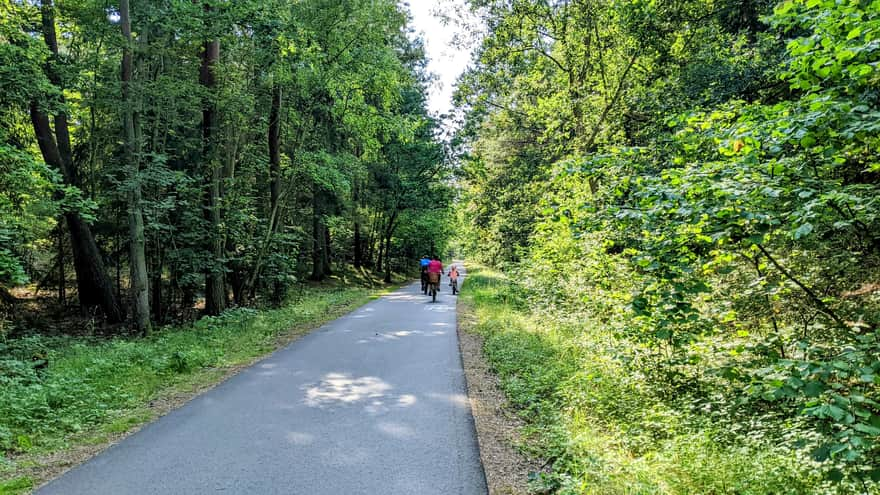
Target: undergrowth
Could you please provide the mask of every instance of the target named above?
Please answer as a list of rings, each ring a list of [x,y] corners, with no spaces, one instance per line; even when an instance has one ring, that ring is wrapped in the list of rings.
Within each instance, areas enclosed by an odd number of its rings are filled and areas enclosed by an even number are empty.
[[[757,420],[767,422],[775,419],[716,413],[698,409],[649,377],[631,358],[635,344],[623,341],[586,315],[554,315],[554,308],[530,309],[526,291],[500,273],[483,268],[471,268],[462,296],[473,307],[478,321],[473,330],[484,337],[484,352],[510,400],[527,422],[523,447],[530,455],[547,460],[548,472],[532,473],[531,485],[536,493],[581,494],[784,494],[869,493],[863,487],[830,483],[805,455],[768,436],[750,434],[750,424]],[[761,431],[776,430],[781,437],[796,426],[780,420],[769,429],[765,423]]]

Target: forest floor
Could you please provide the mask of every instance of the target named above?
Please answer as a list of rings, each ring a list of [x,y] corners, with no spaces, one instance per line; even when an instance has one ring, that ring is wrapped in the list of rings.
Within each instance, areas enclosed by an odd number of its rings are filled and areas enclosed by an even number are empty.
[[[233,376],[275,350],[284,347],[321,325],[399,287],[409,278],[397,275],[392,284],[386,284],[368,272],[349,269],[323,282],[305,284],[294,293],[290,303],[279,309],[235,309],[214,318],[205,318],[191,325],[160,329],[148,338],[41,335],[33,332],[26,337],[6,339],[0,343],[0,366],[5,376],[0,392],[0,495],[25,493],[86,460]],[[29,366],[22,356],[37,353],[47,357],[49,366],[38,374],[18,373],[17,365]]]

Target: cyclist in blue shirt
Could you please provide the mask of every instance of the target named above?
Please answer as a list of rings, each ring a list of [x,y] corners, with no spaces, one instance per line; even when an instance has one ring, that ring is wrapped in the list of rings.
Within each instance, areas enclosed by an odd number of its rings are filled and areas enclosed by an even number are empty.
[[[428,284],[427,273],[428,266],[431,260],[426,254],[420,260],[420,271],[421,285],[423,293],[427,294],[427,288]]]

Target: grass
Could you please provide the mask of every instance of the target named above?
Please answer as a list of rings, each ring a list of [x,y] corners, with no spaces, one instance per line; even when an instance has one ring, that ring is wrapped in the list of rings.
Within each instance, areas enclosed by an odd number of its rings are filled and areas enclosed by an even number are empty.
[[[0,343],[0,453],[0,495],[23,493],[58,471],[55,458],[62,452],[93,452],[114,439],[153,419],[228,376],[235,371],[325,322],[344,314],[387,291],[387,287],[382,289],[346,285],[367,282],[372,287],[382,286],[356,273],[341,275],[327,285],[306,287],[296,301],[282,308],[270,310],[234,309],[215,317],[206,317],[187,327],[162,329],[144,339],[122,338],[106,339],[34,336]],[[32,356],[47,356],[49,365],[44,371],[33,365]]]
[[[575,325],[569,315],[553,319],[553,308],[544,308],[539,316],[531,312],[521,292],[502,273],[472,266],[461,297],[477,319],[472,329],[484,338],[484,354],[499,377],[505,393],[527,423],[526,440],[521,447],[536,458],[548,459],[549,472],[533,474],[531,486],[538,493],[577,494],[787,494],[834,493],[798,454],[779,448],[768,441],[731,440],[725,429],[743,418],[729,418],[729,424],[719,424],[664,397],[662,387],[650,382],[640,371],[627,365],[625,345],[586,315]]]

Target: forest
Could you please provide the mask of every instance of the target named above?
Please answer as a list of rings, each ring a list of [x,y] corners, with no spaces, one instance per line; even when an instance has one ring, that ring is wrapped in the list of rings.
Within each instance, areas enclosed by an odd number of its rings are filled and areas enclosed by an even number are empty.
[[[194,342],[164,329],[183,329],[201,317],[200,328],[234,328],[266,340],[285,323],[252,321],[254,309],[280,308],[265,319],[284,318],[289,327],[308,316],[316,322],[366,296],[362,285],[376,286],[412,269],[421,254],[444,251],[451,223],[448,148],[439,138],[439,122],[426,111],[426,88],[430,81],[422,44],[410,30],[407,10],[392,0],[228,1],[1,0],[0,5],[0,443],[0,480],[20,456],[59,449],[69,435],[117,418],[133,398],[154,394],[158,377],[210,366],[266,348],[243,333],[227,349],[215,342]],[[318,283],[329,280],[339,288],[335,293]],[[298,301],[295,310],[284,310],[291,300]],[[136,347],[145,363],[129,354]]]
[[[443,182],[449,168],[444,147],[435,137],[438,123],[424,110],[425,62],[419,43],[407,37],[406,17],[393,1],[309,2],[140,2],[134,5],[101,1],[6,2],[2,17],[2,102],[2,223],[0,227],[0,275],[5,303],[15,305],[13,288],[32,280],[43,295],[54,290],[59,304],[77,305],[110,324],[129,323],[139,333],[182,317],[202,297],[205,315],[218,315],[228,306],[247,306],[255,300],[280,302],[296,280],[324,280],[338,263],[370,268],[390,279],[391,271],[441,240],[446,190]]]
[[[486,33],[456,91],[462,126],[453,143],[461,162],[462,204],[458,211],[466,256],[490,266],[471,276],[463,292],[475,306],[486,352],[509,397],[527,420],[528,449],[547,461],[531,480],[538,493],[880,493],[880,145],[880,2],[860,0],[562,0],[470,0],[467,5]]]

